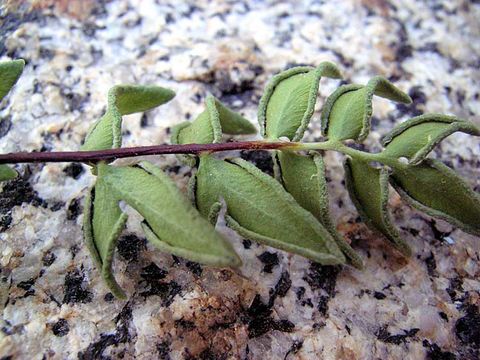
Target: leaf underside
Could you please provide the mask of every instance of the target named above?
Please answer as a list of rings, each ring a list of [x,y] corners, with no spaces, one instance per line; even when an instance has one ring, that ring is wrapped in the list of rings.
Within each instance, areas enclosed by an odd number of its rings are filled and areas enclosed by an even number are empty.
[[[124,299],[126,295],[115,279],[112,273],[112,265],[114,252],[118,238],[124,227],[128,216],[122,212],[118,205],[119,199],[113,196],[110,190],[101,177],[103,174],[99,173],[99,177],[93,190],[87,195],[84,207],[84,219],[83,228],[86,244],[105,282],[111,291],[117,298]],[[92,200],[91,192],[94,195]]]
[[[174,128],[172,135],[172,144],[186,144],[193,143],[202,144],[217,143],[221,142],[223,133],[233,135],[250,134],[254,134],[256,130],[253,124],[239,114],[226,107],[217,99],[210,95],[205,99],[206,108],[193,122],[184,122]]]
[[[170,101],[176,95],[173,91],[168,89],[156,86],[122,85],[118,85],[110,89],[108,95],[108,105],[106,113],[95,123],[88,132],[81,150],[85,151],[98,150],[103,150],[121,147],[122,137],[121,133],[122,119],[123,115],[146,111]]]
[[[22,59],[10,61],[0,63],[0,101],[5,97],[18,80],[23,71],[26,62]]]
[[[385,155],[399,158],[404,157],[408,159],[411,164],[418,164],[428,155],[435,146],[448,136],[458,131],[473,135],[480,136],[480,130],[470,122],[460,119],[456,117],[439,114],[425,114],[411,119],[399,125],[382,139],[382,145],[385,146],[383,153]]]
[[[329,96],[323,109],[321,118],[322,124],[322,130],[325,136],[331,139],[341,141],[351,139],[358,141],[364,140],[369,135],[372,112],[372,99],[374,95],[389,99],[393,101],[408,104],[412,101],[408,95],[401,91],[386,79],[380,76],[373,77],[365,86],[356,84],[344,85],[340,87],[333,93]]]
[[[199,144],[220,143],[222,140],[222,134],[238,135],[251,134],[257,133],[252,123],[237,113],[228,108],[217,99],[210,94],[205,100],[206,108],[193,122],[183,122],[173,128],[171,138],[172,144],[189,144],[194,143]],[[177,155],[177,158],[186,165],[191,167],[195,166],[197,157],[192,155]]]
[[[199,211],[206,217],[210,216],[212,207],[220,199],[226,202],[227,212],[227,220],[239,233],[252,239],[274,247],[293,252],[324,264],[335,264],[342,263],[346,260],[328,231],[317,221],[313,215],[298,205],[290,194],[286,192],[278,182],[247,162],[240,159],[236,159],[229,162],[216,159],[205,154],[200,160],[199,169],[197,173],[196,202]]]
[[[338,69],[334,64],[327,62],[323,62],[317,68],[307,67],[296,67],[283,72],[275,76],[267,86],[261,99],[259,104],[258,119],[261,129],[262,136],[271,139],[277,139],[281,137],[286,137],[294,141],[299,141],[302,137],[314,112],[320,80],[322,76],[333,78],[342,78]]]
[[[215,266],[240,266],[240,260],[228,242],[218,234],[208,221],[203,218],[178,189],[171,179],[159,169],[147,162],[142,162],[140,167],[118,167],[108,166],[105,170],[105,181],[116,195],[141,214],[149,228],[154,233],[156,238],[152,243],[159,248],[200,263]],[[153,236],[149,236],[151,241]]]
[[[307,156],[285,151],[278,151],[277,156],[280,167],[281,179],[285,188],[295,199],[300,205],[315,216],[329,232],[352,265],[358,268],[363,268],[363,263],[361,259],[339,233],[338,233],[330,215],[328,193],[322,156],[319,154],[311,154]]]
[[[451,169],[438,160],[431,159],[427,159],[418,165],[414,166],[410,165],[402,169],[394,169],[391,179],[391,183],[405,201],[421,211],[431,216],[445,220],[455,226],[475,235],[480,235],[480,196],[470,188],[468,184]]]
[[[3,164],[1,165],[0,166],[0,182],[5,181],[11,180],[17,177],[17,175],[18,175],[16,171],[8,166]]]
[[[386,169],[377,169],[364,162],[347,158],[344,164],[345,172],[346,186],[350,196],[361,217],[370,228],[383,234],[385,238],[401,252],[406,256],[411,256],[411,250],[407,243],[401,238],[396,228],[392,225],[389,213],[387,208],[388,204],[388,180],[389,174]]]

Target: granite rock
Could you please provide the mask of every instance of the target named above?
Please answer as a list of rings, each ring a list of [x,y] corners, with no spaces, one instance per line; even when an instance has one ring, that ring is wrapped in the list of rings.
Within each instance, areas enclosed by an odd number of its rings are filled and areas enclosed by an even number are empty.
[[[407,261],[362,224],[344,189],[340,154],[326,154],[332,211],[338,227],[367,263],[364,272],[345,267],[323,267],[305,259],[240,238],[230,230],[220,226],[245,263],[238,271],[207,268],[157,251],[146,242],[138,224],[139,216],[132,211],[115,259],[114,272],[129,295],[128,301],[116,301],[103,283],[83,243],[81,229],[83,200],[94,179],[87,166],[76,164],[19,165],[20,179],[0,185],[0,307],[0,359],[371,359],[475,359],[479,357],[480,240],[410,209],[392,191],[391,204],[394,220],[413,249],[415,255]],[[257,104],[267,80],[275,73],[295,65],[332,61],[340,65],[347,82],[365,83],[372,75],[383,74],[413,97],[412,107],[375,99],[373,129],[364,146],[371,151],[379,150],[378,139],[400,121],[425,111],[456,114],[480,125],[480,27],[480,4],[467,1],[422,1],[350,0],[339,2],[307,1],[126,1],[44,1],[0,4],[0,60],[21,57],[27,60],[25,72],[11,94],[0,105],[0,152],[78,150],[90,124],[105,111],[107,89],[118,83],[150,83],[173,88],[178,96],[170,103],[147,113],[124,117],[124,146],[167,143],[171,126],[200,114],[206,94],[211,93],[255,122]],[[444,141],[433,154],[453,166],[478,192],[480,188],[479,144],[476,138],[457,134]],[[191,173],[172,156],[151,158],[184,189]],[[322,79],[318,109],[339,82]],[[268,156],[241,154],[267,172],[272,172]],[[318,111],[305,140],[319,140]]]

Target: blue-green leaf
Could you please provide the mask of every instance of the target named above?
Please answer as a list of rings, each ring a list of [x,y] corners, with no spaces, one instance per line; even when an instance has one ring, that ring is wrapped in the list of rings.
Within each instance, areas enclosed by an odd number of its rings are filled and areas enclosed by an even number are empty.
[[[116,197],[123,200],[141,214],[145,220],[144,229],[148,240],[159,249],[203,264],[220,267],[229,266],[239,266],[241,262],[230,244],[216,232],[213,226],[199,214],[178,189],[170,178],[159,169],[147,162],[142,162],[140,167],[117,167],[102,165],[103,178],[105,182],[115,194]]]
[[[206,106],[206,110],[201,113],[193,122],[184,122],[176,126],[172,131],[172,136],[171,140],[173,144],[182,144],[195,143],[199,144],[216,143],[221,142],[223,133],[232,135],[247,134],[252,134],[257,131],[251,122],[244,118],[239,114],[226,107],[217,99],[210,95],[205,100]]]
[[[87,194],[84,207],[84,217],[83,228],[86,244],[105,282],[111,291],[118,298],[123,299],[127,296],[116,281],[112,272],[112,264],[114,252],[118,238],[124,227],[128,216],[122,212],[118,206],[119,198],[115,196],[103,179],[103,166],[98,166],[99,171],[97,180],[93,190]]]
[[[18,176],[17,172],[8,166],[6,165],[0,165],[0,182],[3,181],[11,180],[17,177]]]
[[[428,155],[433,148],[445,138],[453,133],[458,131],[473,135],[480,136],[480,131],[475,125],[468,121],[460,119],[454,116],[450,116],[439,114],[425,114],[411,119],[402,123],[385,136],[382,141],[382,145],[387,147],[383,150],[383,155],[395,157],[405,157],[409,159],[411,164],[418,164]]]
[[[92,126],[87,135],[84,143],[81,149],[85,151],[92,150],[102,150],[121,147],[122,139],[121,130],[122,120],[122,116],[133,113],[146,111],[170,101],[176,95],[173,91],[162,87],[154,86],[119,85],[110,89],[108,96],[108,105],[106,113]]]
[[[281,137],[288,137],[290,140],[297,141],[301,140],[306,129],[313,114],[318,93],[319,82],[322,76],[333,78],[342,78],[337,66],[329,62],[322,62],[317,68],[309,67],[298,67],[292,68],[274,76],[265,89],[264,94],[260,100],[258,114],[258,119],[261,129],[262,136],[271,139],[277,139]]]
[[[321,155],[317,153],[313,153],[306,156],[286,151],[277,151],[277,157],[280,168],[280,176],[285,188],[295,199],[300,205],[314,215],[330,233],[351,264],[358,268],[363,268],[363,263],[361,259],[355,252],[342,236],[338,233],[330,215],[329,204],[329,200],[323,160]]]
[[[466,231],[475,235],[480,235],[480,196],[470,188],[468,184],[451,169],[438,160],[427,159],[415,166],[410,165],[400,168],[394,170],[391,179],[392,184],[399,193],[408,203],[431,216],[442,219]]]
[[[9,61],[0,63],[0,102],[4,98],[14,85],[17,81],[22,73],[26,62],[22,59],[17,60]]]
[[[199,211],[206,217],[213,217],[212,209],[219,208],[215,204],[221,200],[225,201],[227,212],[226,219],[228,224],[241,235],[277,248],[301,255],[324,264],[337,264],[345,262],[345,258],[330,234],[314,216],[299,205],[291,195],[285,191],[277,181],[246,161],[239,159],[235,159],[228,162],[216,159],[204,154],[200,159],[200,165],[197,173],[196,202]]]
[[[370,130],[370,121],[372,114],[372,101],[373,95],[375,95],[406,104],[411,103],[411,99],[408,95],[401,91],[386,79],[377,75],[369,81],[366,86],[354,84],[346,85],[340,87],[333,93],[328,98],[322,112],[322,130],[324,135],[330,139],[337,140],[346,140],[350,139],[361,141],[366,138]]]
[[[220,143],[222,140],[222,134],[238,135],[243,134],[254,134],[256,130],[252,123],[237,113],[226,107],[217,99],[210,94],[205,100],[206,108],[194,121],[181,123],[173,128],[171,139],[172,144],[187,144],[194,143],[199,144]],[[177,155],[178,159],[188,166],[193,167],[196,163],[197,156],[187,155]]]
[[[346,186],[350,196],[361,217],[372,230],[376,230],[383,234],[397,249],[407,256],[411,256],[411,250],[407,243],[401,238],[397,230],[392,224],[388,210],[388,198],[389,194],[388,183],[389,173],[387,169],[378,169],[371,167],[368,163],[358,160],[347,158],[344,165],[346,178]]]

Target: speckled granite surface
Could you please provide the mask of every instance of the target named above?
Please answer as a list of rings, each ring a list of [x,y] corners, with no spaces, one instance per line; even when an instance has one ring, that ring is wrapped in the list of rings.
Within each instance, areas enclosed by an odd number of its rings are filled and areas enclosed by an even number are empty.
[[[245,263],[239,271],[209,269],[156,251],[143,239],[134,213],[120,242],[114,268],[121,285],[131,294],[128,301],[115,301],[103,284],[82,241],[81,228],[84,193],[93,180],[86,167],[76,164],[18,166],[23,177],[4,185],[0,200],[0,304],[3,314],[0,326],[0,359],[477,359],[480,345],[480,240],[411,210],[392,193],[391,205],[396,223],[415,251],[412,259],[405,261],[359,221],[343,187],[339,155],[327,154],[333,213],[340,229],[367,262],[363,273],[349,268],[319,266],[302,258],[244,240],[223,228]],[[77,149],[90,124],[104,112],[108,88],[121,82],[152,83],[173,88],[178,96],[170,104],[146,114],[127,116],[124,122],[125,145],[167,142],[169,127],[201,112],[204,97],[209,91],[256,122],[256,106],[266,81],[275,73],[295,64],[317,64],[325,59],[339,63],[348,81],[363,82],[375,74],[386,75],[414,98],[414,105],[405,108],[380,99],[374,103],[374,130],[365,145],[372,151],[378,150],[378,139],[397,122],[425,111],[457,114],[480,124],[479,82],[480,78],[480,5],[475,1],[421,1],[349,0],[340,2],[314,1],[292,2],[124,1],[100,2],[35,1],[33,7],[8,2],[0,18],[0,58],[26,58],[26,71],[11,95],[0,104],[0,152],[71,150]],[[476,190],[480,191],[479,140],[456,134],[442,143],[435,153],[465,176]],[[172,156],[152,159],[184,187],[190,173]],[[339,82],[322,80],[320,104]],[[265,153],[247,157],[266,170],[271,166]],[[306,139],[318,138],[319,126],[315,121]]]

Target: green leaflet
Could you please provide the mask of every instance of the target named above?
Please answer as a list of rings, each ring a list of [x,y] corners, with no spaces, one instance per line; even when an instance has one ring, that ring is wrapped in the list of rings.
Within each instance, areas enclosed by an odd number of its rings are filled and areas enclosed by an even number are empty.
[[[0,182],[4,181],[11,180],[17,177],[17,172],[8,166],[6,165],[0,165]]]
[[[17,60],[9,61],[0,63],[0,101],[4,98],[17,81],[23,71],[25,62],[22,58]],[[18,173],[7,165],[0,165],[0,182],[3,181],[11,180],[17,177]]]
[[[312,214],[298,205],[293,197],[285,191],[281,185],[271,177],[263,173],[256,167],[241,159],[234,159],[229,162],[217,159],[203,154],[200,158],[200,165],[197,173],[196,202],[199,212],[213,220],[214,215],[218,212],[218,203],[221,198],[225,201],[227,208],[226,220],[229,225],[241,235],[277,248],[298,254],[323,264],[337,264],[345,262],[345,258],[329,233],[315,218]]]
[[[252,123],[237,113],[224,106],[221,102],[211,95],[208,95],[205,100],[206,108],[193,122],[183,122],[173,128],[171,139],[172,144],[184,144],[195,143],[200,144],[221,143],[223,133],[235,135],[244,134],[254,134],[256,130]],[[189,155],[177,155],[177,158],[188,166],[193,167],[196,163],[196,157]]]
[[[287,137],[293,141],[300,141],[306,129],[313,114],[317,97],[320,78],[324,76],[332,78],[342,78],[337,66],[329,62],[322,62],[317,68],[307,67],[295,67],[276,75],[268,84],[260,101],[258,112],[258,119],[261,129],[261,135],[269,139],[277,139],[281,137]]]
[[[394,169],[391,179],[391,183],[399,193],[408,203],[431,216],[439,218],[451,223],[455,226],[475,235],[480,235],[480,196],[469,187],[462,178],[457,175],[453,170],[438,160],[427,159],[418,165],[414,166],[406,166],[401,169]]]
[[[0,102],[4,98],[17,81],[22,73],[26,62],[22,59],[16,59],[18,60],[8,61],[0,63]]]
[[[322,130],[325,136],[331,139],[338,140],[344,140],[351,139],[361,141],[366,138],[370,130],[370,121],[372,113],[372,99],[374,94],[381,97],[407,104],[411,103],[411,99],[408,95],[401,91],[386,79],[380,76],[376,76],[369,81],[366,86],[354,84],[346,85],[340,87],[333,93],[329,96],[323,109],[321,118],[322,124]]]
[[[406,256],[411,256],[411,250],[407,243],[401,238],[396,228],[392,225],[390,217],[387,209],[389,192],[388,185],[389,172],[385,169],[376,169],[364,162],[357,160],[347,158],[344,164],[347,189],[352,200],[359,213],[367,225],[372,229],[380,232],[401,252]]]
[[[195,143],[199,144],[218,143],[222,141],[222,133],[235,135],[244,134],[252,134],[256,132],[255,127],[246,119],[239,114],[229,109],[213,96],[209,95],[205,100],[206,106],[206,110],[201,113],[193,122],[185,122],[178,125],[172,130],[172,136],[171,140],[173,144],[184,144]]]
[[[114,252],[118,238],[124,227],[128,216],[122,212],[118,206],[119,198],[115,197],[110,189],[103,179],[104,171],[106,165],[98,165],[98,178],[92,192],[89,192],[85,200],[84,211],[83,231],[86,244],[105,282],[113,294],[118,298],[125,299],[126,295],[116,281],[112,273],[112,264]]]
[[[92,150],[102,150],[121,147],[122,138],[121,132],[122,116],[124,115],[146,111],[170,101],[175,95],[173,91],[162,87],[154,86],[118,85],[110,89],[108,95],[108,105],[106,113],[92,126],[87,135],[81,150],[87,151]]]
[[[81,150],[85,151],[98,150],[102,150],[120,147],[121,141],[121,115],[115,110],[109,110],[96,122],[92,126],[87,134],[84,144],[81,146]]]
[[[342,236],[338,233],[330,215],[328,193],[323,160],[321,155],[317,153],[306,156],[300,155],[293,152],[283,151],[277,151],[277,158],[280,166],[281,178],[285,188],[301,206],[313,214],[329,232],[351,264],[359,269],[363,268],[363,263],[361,259],[355,252]]]
[[[480,136],[480,130],[470,122],[456,117],[439,114],[425,114],[411,119],[401,124],[394,129],[382,139],[382,145],[386,147],[383,152],[384,155],[395,157],[405,157],[409,159],[411,164],[417,164],[421,162],[435,146],[448,136],[455,132],[460,131],[465,133]]]
[[[145,219],[144,229],[148,240],[159,249],[203,264],[221,267],[228,266],[238,266],[242,263],[229,243],[219,235],[211,225],[190,204],[167,175],[150,163],[141,162],[142,168],[134,167],[116,167],[105,165],[100,165],[104,180],[118,198],[123,200],[140,213]]]

